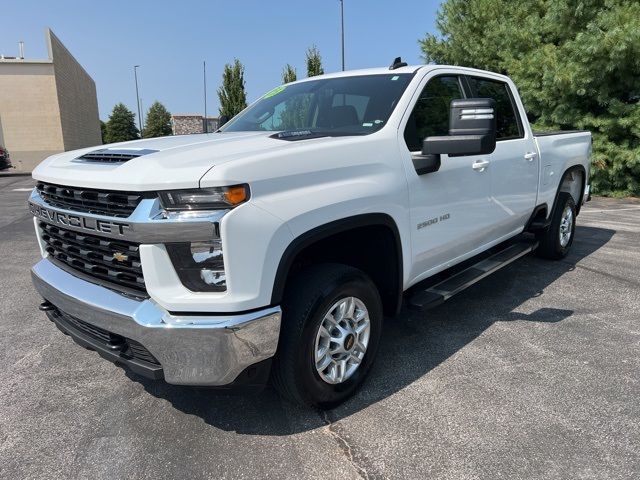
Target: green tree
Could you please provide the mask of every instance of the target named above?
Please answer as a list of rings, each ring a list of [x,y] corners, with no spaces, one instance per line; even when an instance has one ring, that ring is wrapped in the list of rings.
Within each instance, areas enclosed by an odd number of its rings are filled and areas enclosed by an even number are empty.
[[[149,109],[146,115],[145,124],[143,131],[143,136],[148,138],[151,137],[158,137],[170,135],[172,134],[171,120],[171,115],[167,109],[160,102],[155,101]]]
[[[139,131],[135,124],[135,114],[128,109],[124,104],[118,102],[114,107],[112,112],[106,124],[105,133],[105,139],[106,143],[112,143],[131,140],[139,138]]]
[[[295,68],[289,64],[286,64],[284,68],[283,69],[282,76],[282,80],[283,84],[293,82],[297,80],[297,74]]]
[[[101,137],[101,141],[103,144],[106,143],[105,137],[106,135],[106,124],[104,121],[100,120]]]
[[[419,42],[426,61],[476,67],[510,75],[518,86],[535,128],[586,129],[593,132],[593,156],[592,185],[598,194],[640,195],[640,30],[638,22],[640,15],[640,2],[628,0],[459,0],[446,0],[441,6],[436,23],[440,36],[428,35]]]
[[[318,49],[314,44],[313,46],[307,49],[306,56],[307,73],[308,77],[318,76],[324,74],[324,71],[322,65],[322,59]]]
[[[247,107],[244,76],[244,67],[238,59],[235,59],[233,64],[226,64],[224,68],[222,85],[218,90],[218,95],[220,103],[219,115],[224,115],[231,118]]]

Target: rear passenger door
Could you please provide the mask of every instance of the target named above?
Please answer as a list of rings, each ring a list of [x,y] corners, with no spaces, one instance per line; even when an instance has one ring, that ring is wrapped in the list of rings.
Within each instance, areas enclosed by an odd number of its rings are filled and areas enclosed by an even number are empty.
[[[495,151],[490,155],[491,184],[491,199],[495,222],[493,226],[496,238],[508,237],[521,231],[535,208],[539,175],[539,160],[535,142],[529,129],[525,128],[525,124],[516,101],[516,93],[508,83],[492,78],[469,76],[466,79],[472,98],[493,98],[496,102],[497,128],[497,139]]]

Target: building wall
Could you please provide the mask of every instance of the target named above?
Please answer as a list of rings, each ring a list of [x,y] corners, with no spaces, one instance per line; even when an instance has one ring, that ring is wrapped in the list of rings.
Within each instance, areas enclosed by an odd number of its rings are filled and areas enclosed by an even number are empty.
[[[204,133],[204,125],[203,116],[199,115],[193,115],[177,114],[172,116],[171,120],[173,133],[174,135],[195,134],[199,134]],[[208,131],[209,133],[217,131],[219,121],[218,117],[207,117]]]
[[[176,135],[192,134],[199,133],[203,133],[203,117],[198,115],[173,115],[172,120],[173,134]]]
[[[50,155],[64,150],[64,143],[59,119],[60,115],[52,64],[48,62],[2,61],[0,65],[0,119],[1,137],[5,147],[9,150],[14,166],[29,168]]]
[[[64,150],[71,150],[101,144],[101,138],[96,88],[93,80],[52,32],[47,30],[50,53],[53,63],[64,146]]]

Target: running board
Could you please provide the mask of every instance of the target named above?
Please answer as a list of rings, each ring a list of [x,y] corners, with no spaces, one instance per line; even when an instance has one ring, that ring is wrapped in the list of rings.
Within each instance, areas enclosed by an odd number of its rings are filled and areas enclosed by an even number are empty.
[[[408,304],[410,308],[421,310],[436,307],[453,296],[484,278],[534,250],[538,245],[538,241],[522,241],[508,247],[436,284],[423,291],[419,291],[408,299]]]

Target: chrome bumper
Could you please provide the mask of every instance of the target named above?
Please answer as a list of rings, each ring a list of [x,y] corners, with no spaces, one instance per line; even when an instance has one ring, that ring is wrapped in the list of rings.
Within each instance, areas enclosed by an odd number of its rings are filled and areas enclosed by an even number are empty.
[[[278,306],[254,312],[234,315],[171,314],[150,300],[137,300],[80,279],[59,268],[45,258],[32,268],[32,280],[41,296],[61,311],[97,327],[140,343],[160,362],[165,380],[170,384],[222,386],[232,383],[240,373],[248,367],[273,356],[276,351],[280,327],[281,311]]]

